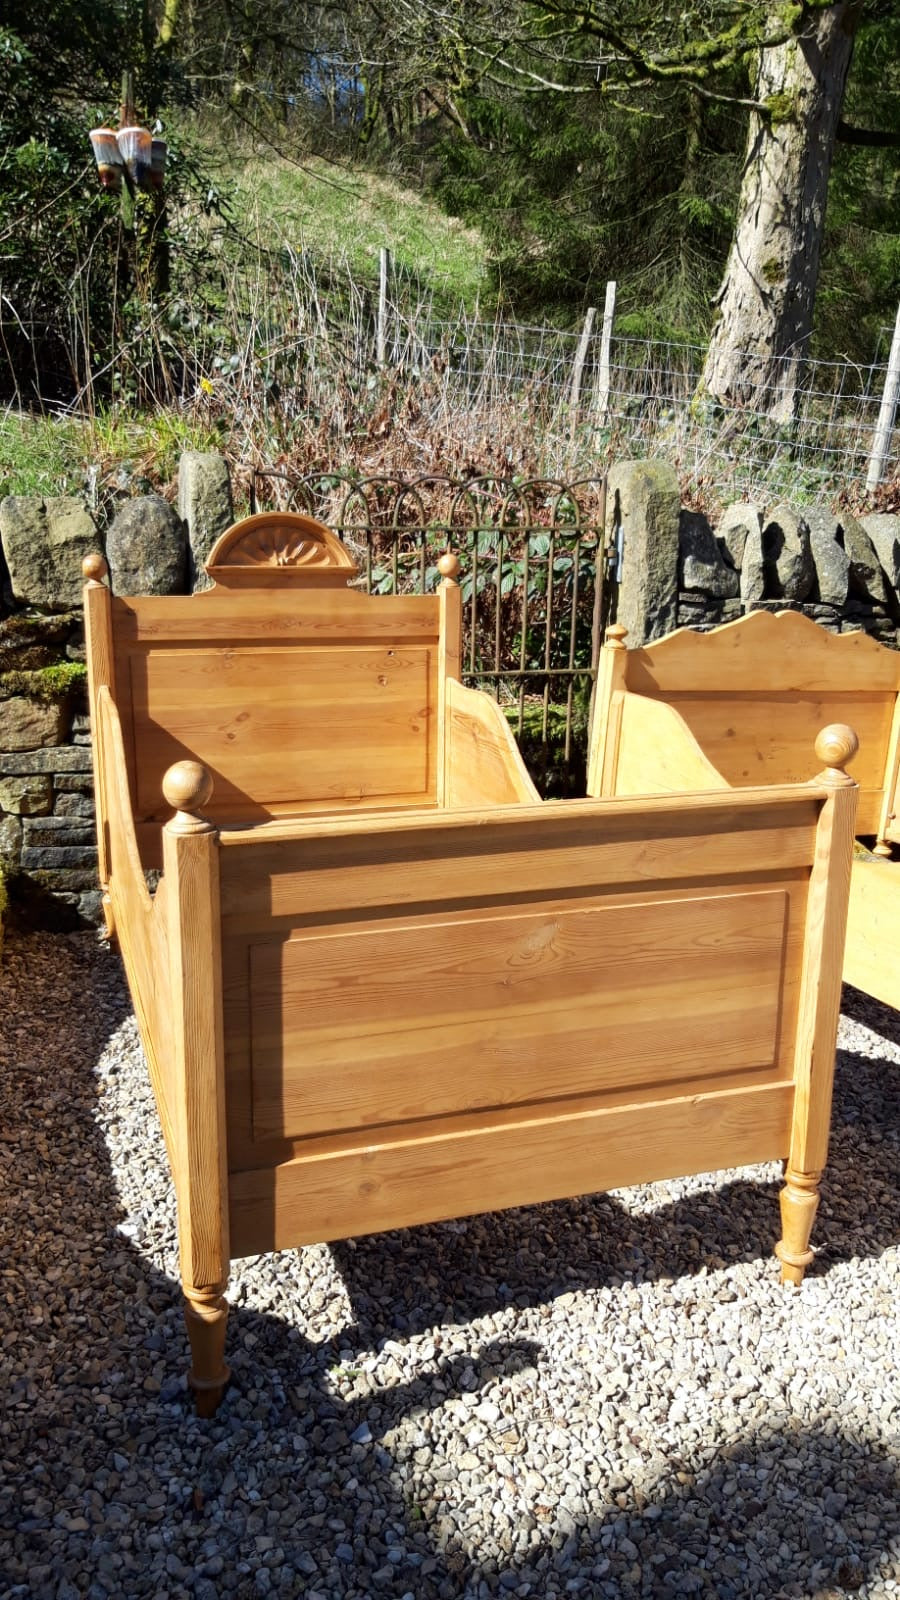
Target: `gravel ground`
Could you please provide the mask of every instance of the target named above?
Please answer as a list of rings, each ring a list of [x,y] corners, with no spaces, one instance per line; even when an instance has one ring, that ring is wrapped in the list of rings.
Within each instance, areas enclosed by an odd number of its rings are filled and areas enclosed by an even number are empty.
[[[900,1016],[846,990],[831,1163],[815,1237],[820,1253],[800,1291],[782,1290],[770,1248],[778,1232],[776,1166],[676,1182],[237,1263],[231,1285],[230,1356],[236,1380],[214,1422],[198,1422],[186,1406],[172,1190],[118,959],[93,935],[23,937],[7,945],[2,976],[0,1203],[0,1596],[45,1598],[303,1596],[308,1600],[502,1596],[679,1597],[900,1596],[900,1269]]]

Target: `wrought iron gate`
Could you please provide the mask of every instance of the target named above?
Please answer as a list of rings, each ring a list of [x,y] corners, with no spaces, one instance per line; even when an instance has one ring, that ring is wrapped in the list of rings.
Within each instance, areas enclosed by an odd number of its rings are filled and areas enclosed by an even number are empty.
[[[547,795],[583,794],[589,703],[610,593],[604,536],[605,482],[596,478],[571,483],[543,480],[359,477],[343,474],[298,476],[275,468],[252,471],[251,510],[292,509],[317,517],[336,532],[356,554],[365,588],[374,593],[426,592],[438,586],[437,558],[448,546],[460,557],[464,623],[464,681],[491,691],[505,709],[537,786]]]

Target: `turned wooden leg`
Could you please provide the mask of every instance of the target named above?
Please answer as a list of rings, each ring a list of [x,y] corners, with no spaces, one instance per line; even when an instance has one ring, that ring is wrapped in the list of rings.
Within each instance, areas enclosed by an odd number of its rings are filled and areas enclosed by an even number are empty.
[[[108,938],[113,941],[116,936],[115,921],[110,897],[105,885],[102,887],[101,906]]]
[[[776,1244],[775,1252],[782,1265],[782,1282],[800,1285],[806,1268],[815,1256],[809,1246],[812,1228],[819,1202],[819,1184],[822,1172],[802,1173],[788,1165],[786,1173],[786,1182],[780,1196],[782,1227],[782,1239]]]
[[[230,1370],[224,1360],[224,1352],[228,1312],[228,1306],[224,1296],[226,1283],[200,1288],[184,1284],[185,1318],[193,1360],[188,1382],[194,1392],[197,1415],[209,1419],[215,1414],[230,1376]]]
[[[873,848],[873,854],[879,857],[888,859],[892,858],[893,852],[891,844],[884,838],[878,838]]]

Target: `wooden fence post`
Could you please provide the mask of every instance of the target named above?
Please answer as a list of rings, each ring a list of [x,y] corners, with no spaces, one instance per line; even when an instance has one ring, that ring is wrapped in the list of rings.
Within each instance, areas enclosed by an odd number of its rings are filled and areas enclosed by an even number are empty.
[[[381,247],[379,257],[379,289],[376,336],[376,357],[378,368],[384,368],[386,361],[388,298],[388,286],[391,263],[391,253],[387,247]]]
[[[610,353],[616,298],[616,281],[610,280],[607,284],[602,326],[598,375],[595,403],[595,423],[597,427],[603,427],[608,419],[610,392]]]
[[[900,388],[900,305],[898,307],[883,394],[869,460],[866,482],[866,491],[874,491],[881,479],[889,453]]]
[[[587,310],[575,357],[569,399],[571,415],[571,425],[573,432],[577,424],[583,370],[589,347],[597,308],[591,306]]]

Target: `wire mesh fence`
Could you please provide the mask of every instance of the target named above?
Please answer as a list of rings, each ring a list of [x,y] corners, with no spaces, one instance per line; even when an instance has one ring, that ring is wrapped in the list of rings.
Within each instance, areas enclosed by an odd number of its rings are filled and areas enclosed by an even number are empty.
[[[770,384],[775,393],[797,392],[784,421],[748,404],[726,406],[698,398],[705,353],[703,346],[641,339],[615,333],[605,353],[599,326],[575,331],[460,313],[441,317],[398,276],[385,299],[335,266],[320,278],[305,259],[282,285],[284,305],[269,299],[245,354],[231,353],[235,407],[242,403],[238,378],[248,370],[260,374],[283,419],[325,414],[338,437],[368,391],[376,409],[387,389],[395,415],[403,397],[414,401],[422,430],[467,427],[466,419],[481,418],[488,428],[515,415],[540,440],[541,470],[564,479],[603,469],[616,457],[660,453],[672,460],[686,488],[714,503],[747,496],[769,502],[786,496],[801,504],[816,498],[863,492],[890,364],[884,339],[871,363],[786,357]],[[887,481],[900,475],[900,430],[890,424],[879,475]],[[228,382],[232,375],[220,363],[215,380]]]
[[[749,406],[729,407],[696,398],[706,350],[699,346],[614,337],[607,369],[602,366],[598,337],[592,336],[583,350],[581,334],[547,327],[481,322],[462,317],[455,322],[402,326],[390,349],[396,369],[413,374],[438,372],[457,404],[492,406],[503,397],[525,396],[552,428],[581,442],[607,461],[617,454],[661,451],[674,460],[684,478],[717,492],[718,499],[749,494],[769,499],[786,494],[801,500],[865,482],[889,366],[885,360],[864,364],[816,359],[805,363],[792,416],[782,421]],[[886,479],[900,472],[900,429],[892,430],[881,472]],[[794,366],[793,358],[785,358],[785,370]]]
[[[255,469],[251,479],[251,510],[294,510],[318,517],[343,539],[360,563],[360,584],[370,593],[426,593],[438,588],[438,557],[449,547],[460,557],[463,607],[463,681],[490,690],[504,708],[540,793],[557,796],[583,794],[590,698],[610,590],[604,541],[605,485],[601,478],[564,482],[428,476],[415,479],[312,474],[303,476],[276,469]]]

